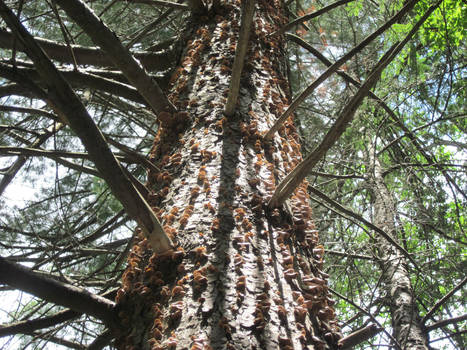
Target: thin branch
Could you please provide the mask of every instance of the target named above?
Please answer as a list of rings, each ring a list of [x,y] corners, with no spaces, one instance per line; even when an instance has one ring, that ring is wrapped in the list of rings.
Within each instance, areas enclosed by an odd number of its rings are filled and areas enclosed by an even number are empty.
[[[299,17],[285,25],[281,28],[275,32],[271,34],[271,36],[280,35],[291,28],[304,22],[319,16],[335,8],[353,1],[355,0],[339,0],[312,13]]]
[[[2,195],[6,188],[11,182],[16,175],[26,162],[28,158],[24,156],[20,156],[9,168],[2,178],[0,182],[0,196]],[[40,146],[50,138],[54,134],[64,127],[64,124],[59,123],[59,124],[54,125],[47,129],[46,132],[29,145],[30,147],[35,148]]]
[[[155,172],[160,172],[160,169],[148,159],[140,153],[136,152],[127,146],[118,142],[114,140],[109,137],[107,137],[107,142],[117,148],[124,153],[131,159],[135,162],[144,166],[149,169],[150,169]]]
[[[339,59],[322,74],[296,98],[286,111],[283,113],[263,138],[266,140],[270,140],[274,134],[285,121],[299,106],[317,87],[334,73],[340,67],[369,44],[381,34],[398,21],[408,12],[410,11],[419,0],[409,0],[403,8],[395,15],[383,25],[371,34],[360,43]]]
[[[255,2],[254,0],[247,0],[242,3],[241,25],[240,28],[239,37],[237,43],[235,57],[232,69],[232,73],[229,87],[229,91],[224,112],[226,116],[230,116],[234,113],[238,98],[240,85],[240,81],[243,69],[245,58],[247,51],[250,33],[253,21]]]
[[[409,253],[398,243],[388,234],[383,230],[367,220],[360,215],[347,208],[346,208],[323,193],[317,189],[311,186],[308,186],[308,191],[314,194],[328,203],[341,212],[359,221],[368,227],[376,232],[388,241],[392,245],[398,250],[408,259],[409,259],[417,270],[420,270],[418,266],[415,261]]]
[[[0,337],[2,337],[17,334],[28,334],[40,329],[51,327],[64,322],[75,318],[82,314],[80,312],[72,310],[64,310],[53,315],[35,319],[22,321],[13,324],[5,325],[0,326]]]
[[[156,114],[165,110],[171,112],[177,111],[173,105],[164,94],[160,87],[142,67],[139,63],[123,45],[116,35],[100,20],[86,4],[79,0],[53,0],[66,12],[68,16],[82,28],[95,44],[101,47],[108,55],[112,63],[122,71],[129,81],[138,91],[152,108]]]
[[[117,316],[114,310],[115,303],[101,296],[93,294],[81,288],[58,281],[45,276],[41,273],[35,272],[18,264],[12,263],[0,256],[0,282],[31,294],[46,301],[69,308],[75,311],[85,313],[95,317],[114,327],[118,325]]]
[[[53,114],[49,112],[42,109],[30,108],[26,107],[12,106],[4,105],[0,105],[0,111],[11,112],[21,113],[35,115],[40,115],[45,116],[51,119],[58,121],[58,118]]]
[[[427,321],[429,319],[430,319],[433,314],[457,291],[463,287],[467,282],[467,275],[460,283],[453,288],[448,293],[435,303],[435,304],[427,313],[422,319],[420,323],[424,325]]]
[[[97,168],[104,178],[116,197],[122,204],[130,216],[136,220],[156,253],[164,252],[172,248],[173,244],[164,231],[153,211],[125,174],[117,160],[112,153],[101,132],[88,113],[84,106],[68,84],[32,37],[2,0],[0,0],[0,14],[5,21],[25,47],[28,55],[34,63],[48,91],[48,102],[73,130],[81,140]]]
[[[86,47],[78,45],[70,45],[73,55],[71,55],[70,50],[67,46],[57,42],[41,38],[34,37],[36,41],[51,59],[64,63],[73,63],[73,56],[76,58],[76,63],[80,65],[90,65],[104,67],[113,66],[113,63],[106,52],[96,47]],[[158,70],[161,71],[171,68],[175,58],[174,53],[170,50],[166,50],[159,52],[135,52],[131,54],[142,64],[144,68],[150,71]],[[14,37],[12,33],[0,28],[0,48],[11,49],[15,48],[23,52],[25,49],[21,42],[17,42],[15,47]]]
[[[467,314],[462,315],[457,317],[454,317],[447,319],[439,321],[429,326],[426,326],[425,328],[427,332],[443,327],[450,324],[455,323],[461,322],[467,320]]]
[[[336,121],[331,127],[320,144],[316,147],[314,151],[292,170],[282,181],[278,186],[268,205],[271,207],[278,207],[290,196],[295,189],[303,180],[318,162],[337,141],[347,128],[352,120],[356,111],[370,90],[376,83],[379,79],[381,72],[390,61],[388,60],[395,48],[393,45],[380,60],[373,71],[361,87],[347,105],[343,109],[343,111]]]
[[[352,120],[355,113],[358,108],[368,94],[370,89],[374,86],[379,79],[381,73],[386,67],[393,60],[418,30],[425,21],[437,7],[441,4],[442,0],[439,0],[436,4],[432,5],[413,27],[402,41],[395,44],[386,52],[373,69],[371,73],[348,104],[344,108],[342,113],[330,129],[319,146],[304,160],[298,165],[294,169],[278,186],[268,205],[272,207],[280,206],[291,194],[294,190],[303,180],[316,164],[337,141],[346,129]]]
[[[79,350],[85,350],[84,346],[78,343],[66,340],[50,334],[48,334],[52,332],[41,333],[35,332],[30,334],[28,334],[34,337],[33,339],[42,339],[48,342],[50,342],[67,347],[67,348]]]
[[[106,346],[110,344],[110,343],[115,337],[114,333],[109,330],[106,330],[95,339],[86,349],[87,350],[100,350],[104,348]]]
[[[125,46],[128,50],[129,49],[135,44],[143,38],[154,29],[161,24],[161,22],[169,16],[174,10],[173,8],[169,8],[169,9],[163,12],[160,16],[144,27],[143,28],[139,28],[136,32],[137,34],[131,39],[129,41]]]
[[[0,86],[0,98],[5,97],[9,97],[13,95],[25,97],[35,99],[39,99],[41,98],[39,94],[37,94],[37,91],[31,90],[30,87],[15,83],[10,83],[12,84],[7,84]]]
[[[371,256],[367,255],[355,254],[337,251],[326,249],[326,254],[336,255],[338,256],[355,259],[370,260],[372,261],[376,259],[375,258]]]
[[[310,171],[309,174],[310,175],[321,177],[339,179],[354,179],[356,178],[360,179],[364,179],[365,177],[361,175],[353,174],[344,175],[332,174],[314,171]]]
[[[126,2],[133,3],[143,4],[152,5],[158,5],[175,9],[184,10],[188,10],[189,6],[185,4],[181,4],[173,2],[168,1],[156,0],[125,0]]]
[[[339,340],[338,345],[339,343],[339,350],[345,350],[350,349],[359,344],[373,337],[382,331],[384,329],[374,324],[370,324],[365,327],[358,330],[343,338]]]
[[[368,311],[364,309],[358,305],[348,298],[336,291],[331,288],[328,288],[331,293],[342,299],[356,308],[369,317],[393,342],[394,343],[394,347],[399,350],[402,350],[402,348],[395,338],[387,331],[382,327],[381,323],[377,320],[375,316]]]

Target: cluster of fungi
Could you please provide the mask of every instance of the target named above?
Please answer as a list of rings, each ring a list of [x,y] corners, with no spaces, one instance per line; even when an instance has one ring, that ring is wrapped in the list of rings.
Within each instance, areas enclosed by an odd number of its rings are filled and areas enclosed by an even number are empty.
[[[161,171],[149,173],[147,186],[150,190],[148,201],[171,239],[177,244],[177,248],[165,254],[153,254],[147,240],[140,235],[136,238],[117,298],[120,319],[126,330],[117,342],[123,349],[183,349],[198,350],[222,347],[226,349],[257,348],[304,349],[311,345],[316,349],[334,348],[340,336],[326,282],[327,275],[323,271],[323,248],[318,242],[318,234],[312,221],[306,182],[297,187],[287,206],[269,208],[268,203],[279,181],[301,161],[300,146],[297,132],[291,119],[287,120],[272,140],[265,142],[262,137],[288,105],[290,98],[287,85],[282,37],[267,37],[287,21],[279,13],[280,1],[263,0],[257,2],[257,10],[245,65],[238,110],[233,117],[226,117],[223,113],[239,27],[239,1],[230,1],[211,16],[195,17],[191,35],[178,67],[172,75],[169,98],[180,111],[172,114],[163,112],[159,117],[160,125],[150,158]],[[255,339],[250,347],[247,335]]]

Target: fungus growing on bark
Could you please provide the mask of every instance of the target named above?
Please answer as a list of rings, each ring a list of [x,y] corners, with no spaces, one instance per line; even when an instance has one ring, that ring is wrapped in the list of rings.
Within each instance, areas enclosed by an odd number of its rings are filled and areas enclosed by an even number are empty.
[[[181,318],[184,306],[184,305],[183,301],[179,301],[171,304],[169,310],[170,310],[169,319],[172,322],[178,321]]]
[[[184,291],[183,287],[179,286],[175,286],[172,290],[172,292],[171,293],[173,298],[179,297],[183,297],[185,295],[185,291]]]
[[[197,260],[203,260],[207,258],[208,256],[206,252],[207,251],[206,247],[202,246],[195,248],[195,252]]]

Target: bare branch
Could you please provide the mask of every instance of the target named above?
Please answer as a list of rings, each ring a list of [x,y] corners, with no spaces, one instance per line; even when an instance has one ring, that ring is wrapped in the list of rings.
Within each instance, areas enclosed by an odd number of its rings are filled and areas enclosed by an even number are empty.
[[[80,65],[90,65],[104,67],[113,66],[113,63],[110,59],[107,53],[96,47],[86,47],[78,45],[70,45],[73,55],[71,55],[70,50],[67,46],[50,40],[35,37],[36,41],[51,59],[64,63],[73,63],[73,56],[76,58],[76,63]],[[159,52],[135,52],[131,54],[149,71],[157,70],[161,71],[170,69],[175,59],[174,54],[171,50],[166,50]],[[14,41],[14,37],[12,33],[0,28],[0,48],[10,49],[14,48],[24,52],[24,46],[20,43]]]
[[[410,261],[411,261],[415,268],[419,270],[418,266],[414,260],[408,252],[387,233],[383,230],[367,220],[360,215],[356,213],[351,210],[346,208],[323,193],[317,189],[311,186],[308,186],[308,191],[314,194],[328,203],[341,212],[359,221],[368,227],[376,232],[388,241],[392,245],[398,250]]]
[[[185,10],[189,9],[189,5],[183,4],[168,1],[156,0],[125,0],[126,2],[133,3],[143,4],[152,5],[157,5],[181,10]]]
[[[54,120],[58,121],[58,118],[53,114],[45,110],[41,109],[24,107],[16,106],[0,105],[0,111],[10,112],[23,113],[25,114],[40,115],[47,117]]]
[[[373,337],[377,334],[381,332],[383,329],[375,324],[369,324],[369,325],[356,331],[345,337],[339,340],[339,349],[342,350],[350,349],[359,344]]]
[[[386,58],[389,58],[394,50],[395,46],[392,46],[389,50],[381,59],[376,66],[374,70],[367,79],[348,104],[343,108],[343,112],[329,130],[320,144],[316,147],[314,151],[292,170],[282,181],[277,187],[268,205],[271,207],[278,207],[287,199],[313,168],[317,163],[337,141],[346,129],[352,120],[355,113],[370,89],[374,86],[379,79],[381,72],[390,61]]]
[[[71,310],[64,310],[53,315],[35,319],[22,321],[12,324],[4,326],[5,325],[0,326],[0,337],[2,337],[17,334],[29,334],[39,329],[48,328],[77,317],[82,313],[77,311]]]
[[[434,312],[435,312],[451,297],[454,293],[462,288],[467,282],[467,275],[460,283],[453,288],[448,293],[435,303],[435,304],[427,313],[421,320],[421,324],[425,324],[426,323],[428,319],[430,319]]]
[[[232,74],[229,87],[229,93],[228,95],[224,113],[228,116],[232,115],[236,106],[239,93],[241,75],[243,70],[244,62],[248,46],[249,37],[253,21],[255,2],[254,0],[248,0],[243,2],[239,38],[237,42],[235,57],[232,70]]]
[[[283,33],[296,25],[300,24],[304,22],[319,16],[335,8],[353,1],[355,0],[339,0],[312,13],[299,17],[285,25],[281,28],[275,32],[271,34],[271,36],[284,34]]]
[[[111,331],[107,330],[106,331],[99,335],[86,349],[87,350],[100,350],[102,349],[110,343],[115,336]]]
[[[276,122],[266,134],[264,137],[267,140],[271,139],[274,134],[290,115],[297,109],[300,104],[304,102],[309,95],[323,82],[333,74],[340,67],[390,27],[404,16],[408,12],[412,9],[412,7],[420,0],[409,0],[403,8],[394,16],[383,25],[365,39],[346,54],[339,59],[322,74],[298,96],[284,113],[279,118]]]
[[[86,110],[84,106],[68,84],[45,54],[35,42],[33,38],[22,25],[17,18],[5,4],[3,0],[0,0],[0,14],[5,21],[25,47],[28,55],[34,63],[48,91],[48,101],[54,109],[74,131],[81,140],[97,168],[104,178],[114,194],[129,214],[137,221],[151,245],[154,251],[159,253],[171,249],[173,245],[170,239],[166,234],[154,213],[148,204],[138,192],[123,171],[120,165],[112,153],[102,134]]]
[[[8,261],[0,256],[0,282],[29,293],[46,301],[70,308],[70,309],[78,312],[82,312],[102,320],[107,324],[113,326],[118,325],[117,316],[114,310],[115,303],[101,296],[93,294],[81,288],[70,285],[44,276],[44,274],[36,272],[17,264]]]
[[[79,0],[54,0],[68,15],[72,19],[84,30],[91,39],[107,53],[114,65],[120,69],[130,82],[138,91],[152,108],[156,114],[164,110],[172,112],[177,110],[167,98],[157,83],[145,71],[128,50],[122,44],[118,38],[93,12],[87,5]]]
[[[366,310],[361,307],[348,298],[336,291],[329,287],[329,291],[338,297],[344,300],[359,310],[364,314],[365,314],[385,333],[388,338],[392,340],[393,343],[395,348],[399,350],[403,350],[402,349],[400,345],[394,337],[389,332],[384,329],[381,324],[376,318],[373,314]]]
[[[28,158],[25,156],[20,156],[9,168],[9,169],[0,182],[0,196],[4,192],[7,186],[8,186],[19,171],[26,162]],[[64,127],[64,124],[59,123],[59,124],[53,126],[46,130],[46,132],[35,140],[35,141],[30,144],[30,147],[35,148],[41,146],[45,142],[55,133]]]
[[[381,73],[403,48],[418,30],[425,21],[437,7],[441,4],[442,0],[439,0],[436,4],[432,5],[413,27],[403,40],[395,44],[386,52],[373,69],[371,73],[348,104],[344,108],[342,113],[330,129],[319,146],[304,160],[298,165],[294,169],[278,186],[269,203],[269,207],[276,207],[280,205],[290,196],[293,191],[303,180],[316,164],[327,152],[341,136],[351,122],[356,111],[371,89],[379,79]]]
[[[461,322],[467,320],[467,314],[465,314],[460,316],[442,320],[435,323],[425,328],[427,332],[443,327],[450,324],[455,323]]]

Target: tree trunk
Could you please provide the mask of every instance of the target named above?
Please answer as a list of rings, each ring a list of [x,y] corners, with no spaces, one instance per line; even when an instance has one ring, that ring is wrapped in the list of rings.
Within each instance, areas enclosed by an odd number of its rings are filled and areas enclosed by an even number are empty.
[[[392,245],[385,239],[377,235],[377,244],[382,272],[383,287],[389,304],[392,322],[393,335],[402,349],[410,349],[425,350],[429,349],[427,335],[422,329],[416,301],[411,283],[406,260],[399,250]],[[370,147],[370,169],[369,173],[371,183],[370,188],[374,198],[374,221],[375,225],[383,230],[397,241],[396,222],[395,212],[396,208],[395,202],[384,181],[382,169],[378,159],[374,154],[374,150]]]
[[[152,159],[161,172],[149,172],[150,203],[170,236],[179,246],[177,251],[161,256],[152,253],[146,239],[138,238],[129,256],[129,264],[123,276],[123,288],[118,292],[119,315],[127,331],[115,341],[119,349],[327,349],[334,347],[340,336],[326,282],[327,275],[322,271],[323,247],[318,244],[318,234],[312,222],[305,182],[301,185],[284,208],[269,210],[267,204],[277,184],[301,159],[297,134],[291,118],[269,143],[263,143],[262,136],[290,103],[287,75],[285,44],[282,37],[267,37],[286,23],[282,1],[260,0],[257,4],[236,110],[232,117],[224,117],[224,110],[240,22],[240,1],[214,1],[207,14],[194,16],[188,25],[186,49],[172,78],[169,97],[180,112],[174,114],[164,113],[160,115],[161,124],[152,153]]]

